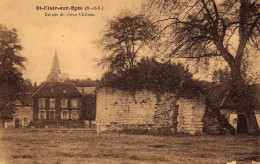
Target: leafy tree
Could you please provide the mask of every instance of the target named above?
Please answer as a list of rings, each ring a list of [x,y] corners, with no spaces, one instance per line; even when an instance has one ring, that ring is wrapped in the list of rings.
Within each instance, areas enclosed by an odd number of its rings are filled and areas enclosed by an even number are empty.
[[[96,116],[96,94],[89,94],[85,95],[83,99],[84,107],[81,112],[82,112],[81,117],[81,119],[86,120],[95,120]]]
[[[147,44],[151,40],[155,39],[155,25],[152,25],[151,21],[142,14],[136,15],[126,14],[122,14],[122,16],[115,17],[114,19],[108,20],[107,25],[107,29],[104,33],[103,38],[99,42],[99,43],[105,52],[108,52],[108,55],[102,58],[99,64],[104,66],[108,65],[110,71],[116,73],[128,69],[130,70],[134,68],[138,54]]]
[[[181,63],[175,64],[169,62],[167,63],[162,63],[158,62],[153,58],[144,57],[136,65],[136,66],[132,71],[128,70],[123,72],[119,75],[115,74],[111,72],[107,72],[101,79],[101,85],[119,89],[135,91],[144,89],[159,92],[169,92],[178,94],[180,96],[190,97],[199,96],[200,92],[200,86],[197,81],[192,79],[192,75],[187,68],[185,68]]]
[[[215,70],[213,73],[212,80],[215,81],[220,82],[224,82],[231,81],[230,72],[228,68],[226,67],[227,68]]]
[[[168,57],[184,58],[208,61],[210,59],[215,59],[219,57],[225,61],[230,69],[232,84],[230,90],[232,90],[229,95],[232,97],[232,101],[235,102],[234,108],[244,112],[248,127],[248,134],[255,134],[259,133],[257,122],[251,105],[253,96],[245,87],[245,80],[241,75],[241,69],[244,57],[247,51],[250,55],[250,47],[255,46],[259,53],[260,33],[260,5],[258,0],[225,0],[221,1],[209,0],[174,0],[170,1],[166,0],[148,0],[147,6],[150,11],[159,11],[156,13],[161,13],[161,16],[157,22],[161,25],[162,29],[161,32],[166,33],[168,37],[161,43],[168,51]]]
[[[19,52],[20,52],[22,48],[19,42],[17,31],[14,29],[10,30],[5,27],[7,26],[1,25],[0,26],[0,81],[0,118],[1,120],[5,120],[12,119],[12,116],[15,111],[13,101],[19,99],[23,97],[26,90],[26,83],[22,77],[22,73],[21,72],[24,68],[23,62],[25,61],[25,58],[21,56]]]
[[[72,82],[78,87],[97,87],[99,84],[99,80],[93,80],[89,78],[85,79],[69,79],[68,82]]]

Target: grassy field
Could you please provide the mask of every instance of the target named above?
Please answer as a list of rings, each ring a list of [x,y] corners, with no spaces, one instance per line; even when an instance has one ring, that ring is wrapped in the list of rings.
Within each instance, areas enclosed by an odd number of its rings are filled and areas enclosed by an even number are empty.
[[[37,164],[44,163],[48,164],[79,163],[224,163],[234,161],[238,163],[251,163],[250,160],[260,161],[259,153],[260,141],[260,137],[256,137],[244,135],[230,136],[186,136],[180,135],[167,137],[163,136],[132,135],[114,134],[99,134],[83,131],[66,131],[26,129],[0,129],[0,163],[27,163],[33,163]]]

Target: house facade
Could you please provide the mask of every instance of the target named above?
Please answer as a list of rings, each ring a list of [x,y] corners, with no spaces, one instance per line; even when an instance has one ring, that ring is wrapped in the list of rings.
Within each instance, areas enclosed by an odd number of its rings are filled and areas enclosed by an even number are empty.
[[[34,120],[76,120],[80,119],[80,116],[82,108],[82,96],[73,83],[61,82],[45,82],[41,88],[33,95],[33,98]]]
[[[81,118],[82,116],[83,100],[83,96],[72,82],[66,82],[63,77],[60,70],[59,65],[58,58],[56,52],[53,62],[51,71],[47,78],[47,81],[33,94],[32,98],[33,104],[32,102],[33,112],[34,126],[37,127],[80,127],[84,126],[84,122]]]
[[[33,120],[33,110],[31,104],[23,104],[19,101],[17,100],[15,103],[16,112],[15,113],[13,116],[13,119],[10,121],[6,121],[4,124],[4,128],[25,128],[30,126],[30,124]]]

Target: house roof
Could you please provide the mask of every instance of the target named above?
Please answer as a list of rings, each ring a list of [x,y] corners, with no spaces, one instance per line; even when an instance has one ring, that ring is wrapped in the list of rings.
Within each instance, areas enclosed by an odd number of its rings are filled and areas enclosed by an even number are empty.
[[[81,93],[82,95],[95,94],[96,88],[97,87],[77,87],[77,88]]]
[[[229,91],[230,87],[231,87],[229,83],[220,83],[222,84],[217,84],[213,85],[207,89],[208,93],[208,97],[213,105],[216,107],[222,106],[223,107],[229,107],[234,105],[234,103],[229,95]],[[255,98],[255,108],[260,109],[260,84],[253,84],[249,86],[248,87],[249,91],[252,93]]]
[[[51,81],[53,82],[47,81],[31,96],[34,98],[50,98],[54,97],[67,98],[73,98],[82,97],[82,95],[78,90],[74,84],[75,83],[69,82],[63,82]]]

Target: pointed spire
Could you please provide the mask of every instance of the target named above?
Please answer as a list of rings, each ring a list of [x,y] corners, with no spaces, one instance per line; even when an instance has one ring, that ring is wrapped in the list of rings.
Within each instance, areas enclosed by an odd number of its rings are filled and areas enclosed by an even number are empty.
[[[57,50],[55,50],[55,55],[53,61],[52,67],[51,71],[57,71],[60,75],[61,71],[59,65],[58,57],[57,52]]]
[[[52,65],[51,71],[47,78],[47,81],[59,81],[59,76],[61,73],[60,66],[59,68],[59,63],[58,59],[57,50],[55,50],[55,53]]]

